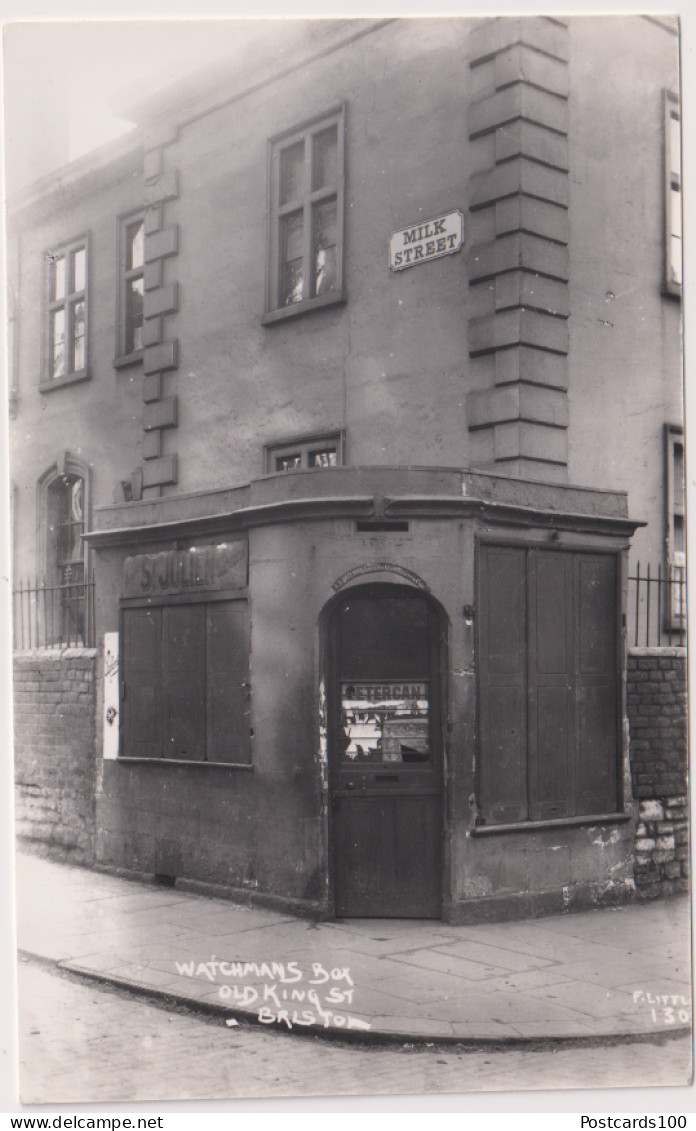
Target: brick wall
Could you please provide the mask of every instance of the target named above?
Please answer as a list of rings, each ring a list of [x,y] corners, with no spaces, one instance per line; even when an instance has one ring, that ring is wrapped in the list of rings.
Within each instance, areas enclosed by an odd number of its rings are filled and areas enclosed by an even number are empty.
[[[68,649],[61,651],[47,651],[16,654],[14,658],[14,706],[16,830],[18,837],[75,862],[92,863],[94,859],[95,822],[95,743],[96,651],[89,649]]]
[[[629,654],[627,668],[627,701],[630,732],[630,750],[633,793],[639,804],[640,817],[636,830],[634,869],[637,890],[645,899],[689,889],[689,872],[687,767],[686,652],[676,648],[650,649],[633,649]]]

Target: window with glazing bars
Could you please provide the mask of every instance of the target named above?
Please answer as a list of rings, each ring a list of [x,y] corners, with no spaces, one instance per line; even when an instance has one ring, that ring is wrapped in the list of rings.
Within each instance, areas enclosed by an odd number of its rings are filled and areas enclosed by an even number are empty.
[[[43,384],[57,383],[86,376],[87,364],[87,273],[88,269],[87,240],[84,238],[47,254],[48,270],[48,331],[47,370]]]
[[[121,218],[120,224],[120,274],[117,361],[137,360],[140,356],[143,346],[144,255],[144,212]]]
[[[666,445],[665,458],[666,505],[667,527],[666,531],[667,565],[669,576],[669,588],[666,618],[668,630],[683,630],[686,612],[686,542],[685,519],[685,468],[683,427],[667,424],[665,430]]]
[[[268,319],[342,300],[342,270],[344,167],[344,110],[340,109],[270,143],[269,254],[267,307]]]
[[[344,465],[344,437],[342,432],[327,435],[301,438],[283,443],[266,446],[266,469],[267,473],[290,472],[306,469],[327,469]]]
[[[665,91],[665,246],[666,276],[665,283],[668,293],[680,295],[682,290],[682,192],[681,169],[681,136],[679,102],[675,94]]]
[[[84,530],[85,481],[76,475],[66,473],[58,477],[50,484],[47,494],[47,518],[48,522],[47,541],[50,557],[47,563],[50,578],[57,577],[60,601],[53,609],[53,639],[84,641],[85,623],[84,602],[85,564],[82,537]]]

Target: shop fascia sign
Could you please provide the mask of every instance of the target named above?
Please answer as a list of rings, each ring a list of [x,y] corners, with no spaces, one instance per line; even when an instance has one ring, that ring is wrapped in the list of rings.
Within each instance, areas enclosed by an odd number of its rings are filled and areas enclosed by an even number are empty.
[[[126,557],[123,567],[123,597],[128,598],[151,596],[175,595],[193,590],[214,591],[243,588],[247,586],[248,552],[246,541],[241,540],[179,550],[167,550],[153,554],[142,554]]]
[[[397,271],[444,256],[454,254],[462,249],[464,238],[464,218],[462,212],[457,209],[448,213],[392,233],[389,244],[389,261],[390,269]]]

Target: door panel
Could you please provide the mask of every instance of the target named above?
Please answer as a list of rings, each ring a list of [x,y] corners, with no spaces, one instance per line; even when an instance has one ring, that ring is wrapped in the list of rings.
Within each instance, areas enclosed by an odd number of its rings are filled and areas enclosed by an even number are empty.
[[[572,627],[573,614],[572,593],[573,576],[571,556],[563,553],[530,551],[528,555],[529,647],[528,659],[530,819],[539,820],[569,816],[574,792],[574,665]]]
[[[161,675],[161,609],[149,609],[131,609],[124,612],[123,627],[124,637],[122,678],[126,693],[123,703],[123,717],[122,752],[132,757],[160,757]]]
[[[611,680],[602,685],[597,683],[593,686],[586,683],[578,690],[578,743],[580,752],[577,787],[580,811],[592,813],[613,812],[617,809],[618,785],[616,767],[616,689]]]
[[[524,549],[490,546],[481,546],[479,586],[481,598],[479,664],[479,716],[481,751],[480,775],[482,795],[486,800],[486,819],[492,824],[513,822],[524,819],[527,813],[527,742],[526,553]]]
[[[207,611],[207,693],[208,699],[207,730],[207,756],[209,761],[246,763],[250,760],[249,737],[248,649],[248,617],[246,601],[210,604]]]
[[[205,688],[206,682],[205,659],[205,608],[201,605],[164,607],[163,674],[165,716],[164,721],[164,757],[186,760],[203,760],[205,756],[205,723],[206,713]]]
[[[441,913],[440,870],[441,815],[439,794],[424,797],[364,794],[357,796],[337,796],[333,812],[336,915],[350,917],[384,917],[439,918]]]
[[[618,728],[617,611],[617,584],[616,561],[613,557],[589,555],[576,561],[576,583],[578,614],[577,642],[576,647],[578,724],[577,728],[578,804],[581,812],[611,812],[616,810],[619,800],[617,764]]]
[[[337,915],[356,916],[439,917],[441,912],[441,765],[439,663],[439,632],[436,618],[424,597],[397,586],[377,585],[351,591],[336,607],[331,619],[330,744],[333,874]]]

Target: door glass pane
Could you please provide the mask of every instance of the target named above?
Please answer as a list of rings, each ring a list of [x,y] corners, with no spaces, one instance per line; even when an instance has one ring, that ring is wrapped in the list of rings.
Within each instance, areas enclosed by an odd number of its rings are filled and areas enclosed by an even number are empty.
[[[338,611],[340,694],[341,701],[342,761],[344,765],[371,762],[425,763],[430,760],[429,716],[430,710],[428,608],[420,598],[386,597],[357,594],[345,598]]]
[[[79,292],[85,290],[86,268],[86,250],[82,248],[73,252],[73,292]]]
[[[74,304],[73,325],[73,371],[78,371],[83,369],[85,365],[85,305],[83,300]]]
[[[66,267],[66,261],[64,255],[59,258],[53,260],[51,264],[51,298],[55,301],[59,301],[65,299]]]
[[[682,283],[682,242],[680,237],[672,236],[670,240],[670,261],[673,281],[681,286]]]
[[[302,197],[304,188],[304,141],[301,140],[282,150],[280,154],[280,203],[284,204]]]
[[[680,148],[681,144],[680,125],[679,119],[670,115],[669,144],[669,157],[670,173],[678,177],[681,175],[681,159]]]
[[[285,217],[281,222],[281,245],[282,249],[281,282],[281,305],[288,305],[301,301],[303,297],[303,268],[302,257],[303,215],[301,211]]]
[[[341,683],[341,723],[344,739],[344,760],[355,763],[370,761],[397,763],[421,763],[429,761],[429,686],[427,681],[390,683],[377,681],[347,682]]]
[[[330,449],[318,450],[310,452],[310,466],[322,468],[337,467],[337,452],[335,448]]]
[[[340,668],[342,681],[349,682],[377,681],[418,683],[427,678],[428,664],[428,609],[424,601],[418,598],[386,597],[373,598],[363,594],[344,599],[339,610]]]
[[[336,255],[337,233],[337,205],[335,200],[318,205],[315,209],[314,214],[314,292],[316,296],[332,291],[336,288]]]
[[[129,270],[143,266],[144,260],[144,221],[141,219],[127,226],[126,235],[126,267]]]
[[[51,321],[51,377],[56,378],[65,374],[65,308],[52,312]]]
[[[294,454],[276,457],[276,462],[275,470],[283,472],[293,471],[301,468],[301,453]]]
[[[674,511],[682,511],[684,506],[685,496],[685,485],[684,450],[682,444],[675,443],[673,449],[673,487]]]
[[[127,315],[126,338],[126,352],[129,353],[143,348],[143,339],[142,335],[143,325],[143,307],[144,285],[143,277],[128,280],[127,289]]]
[[[318,189],[323,187],[335,185],[337,180],[337,127],[333,126],[314,136],[313,189]]]

